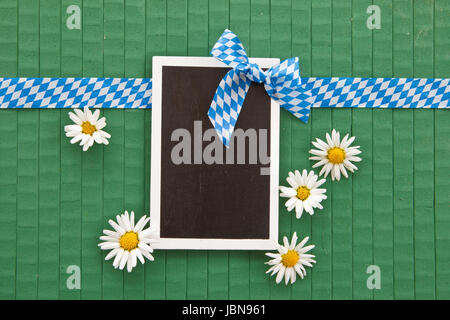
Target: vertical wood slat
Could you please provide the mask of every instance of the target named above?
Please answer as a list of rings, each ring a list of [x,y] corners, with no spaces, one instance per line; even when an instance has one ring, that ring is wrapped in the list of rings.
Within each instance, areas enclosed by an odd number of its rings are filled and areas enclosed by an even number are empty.
[[[187,55],[192,56],[208,56],[209,51],[208,44],[208,0],[202,0],[200,1],[188,1],[188,40]],[[208,255],[206,251],[199,250],[193,251],[191,250],[187,252],[187,276],[186,295],[187,299],[207,299],[207,271],[208,263],[207,259]]]
[[[118,112],[115,110],[104,110],[103,113],[107,120],[107,125],[105,129],[111,136],[108,147],[104,148],[103,157],[103,228],[112,229],[107,221],[110,219],[115,220],[117,215],[124,212],[124,126],[124,112]],[[104,38],[103,45],[104,50],[103,55],[105,77],[124,77],[125,57],[124,2],[119,0],[104,0],[103,17]],[[103,290],[102,295],[104,299],[124,299],[124,271],[114,270],[111,261],[103,261]]]
[[[16,257],[17,249],[15,244],[17,240],[17,149],[17,110],[1,110],[5,113],[0,114],[0,136],[3,137],[0,142],[0,177],[0,213],[0,261],[2,267],[0,270],[0,281],[3,285],[0,288],[0,299],[14,299],[16,295]],[[8,37],[0,37],[0,69],[4,77],[12,77],[17,76],[18,55],[17,48],[18,41],[17,36],[18,25],[17,2],[0,2],[0,34],[8,34]]]
[[[36,111],[18,113],[17,146],[17,232],[16,244],[17,248],[16,264],[16,299],[37,299],[37,279],[39,254],[38,249],[38,184],[38,141],[39,137],[38,130],[39,115]],[[30,1],[21,1],[18,8],[18,73],[25,76],[39,76],[39,44],[38,40],[39,34],[39,26],[38,3]]]
[[[392,130],[392,109],[386,110],[375,109],[373,112],[373,153],[374,157],[373,168],[373,230],[374,264],[380,268],[382,275],[382,280],[381,289],[374,290],[374,299],[393,299],[393,195],[393,176],[392,161],[393,157]],[[373,32],[373,77],[392,77],[392,2],[387,0],[376,0],[373,4],[378,6],[383,14],[382,28]]]
[[[82,241],[82,260],[81,299],[102,299],[102,262],[106,253],[98,249],[97,245],[100,241],[98,236],[102,235],[103,213],[103,146],[95,144],[86,152],[83,152],[82,157]],[[83,43],[82,45],[83,59],[82,63],[83,71],[83,76],[103,76],[103,2],[99,0],[94,1],[83,1],[81,26]],[[108,132],[108,127],[105,127],[104,131]],[[101,111],[100,118],[103,116],[103,111]]]
[[[332,299],[331,287],[332,281],[332,258],[331,254],[332,246],[332,201],[331,178],[327,176],[327,182],[321,186],[327,190],[327,199],[322,202],[324,209],[312,218],[312,228],[311,239],[312,243],[316,245],[314,252],[317,263],[310,273],[312,284],[312,299]],[[312,75],[323,77],[331,76],[331,63],[332,59],[331,48],[332,31],[330,22],[332,15],[331,1],[323,1],[319,2],[312,2]],[[314,111],[314,120],[312,123],[311,140],[318,138],[325,139],[325,132],[331,132],[332,126],[332,113],[330,109],[318,109]],[[310,167],[316,162],[310,161]]]
[[[291,56],[298,56],[301,76],[307,76],[311,74],[311,1],[300,2],[298,1],[292,1],[291,21],[292,25],[292,31]],[[311,149],[311,124],[314,121],[311,117],[307,124],[292,118],[291,135],[291,166],[290,171],[299,170],[301,174],[304,169],[308,171],[312,170],[310,166],[309,155],[308,151]],[[301,219],[296,219],[295,208],[291,213],[291,233],[297,232],[300,241],[305,237],[311,237],[311,224],[316,215],[320,215],[322,210],[315,210],[314,216],[310,216],[307,212],[303,212]],[[291,288],[292,299],[311,299],[311,272],[307,269],[307,276],[302,280],[297,274],[297,281]],[[287,186],[286,175],[280,178],[283,184]],[[280,202],[283,206],[287,198],[279,198]],[[314,244],[314,239],[308,241]],[[314,249],[311,254],[315,254]],[[293,117],[290,113],[288,116]]]
[[[352,203],[352,184],[353,174],[348,172],[349,177],[346,178],[341,175],[341,181],[332,183],[332,234],[332,281],[332,295],[333,299],[350,299],[352,295],[352,220],[353,216]],[[332,76],[339,76],[343,77],[352,75],[352,61],[351,50],[352,46],[351,29],[352,3],[348,1],[334,0],[332,10],[333,15],[332,20],[333,27],[332,34]],[[332,110],[332,120],[333,128],[340,132],[341,139],[347,134],[352,135],[351,130],[352,109],[343,108]]]
[[[81,227],[82,211],[82,156],[79,145],[72,145],[68,142],[68,138],[63,134],[64,126],[73,123],[69,118],[67,110],[60,110],[60,128],[61,132],[60,139],[61,161],[60,159],[61,173],[60,184],[61,182],[60,225],[60,299],[80,299],[81,296],[80,289],[72,286],[77,283],[68,278],[76,272],[81,271],[81,243],[82,231]],[[75,29],[69,30],[66,25],[68,16],[67,8],[72,5],[78,5],[81,9],[81,0],[75,1],[63,0],[61,6],[61,77],[73,77],[82,75],[82,37],[81,30]]]
[[[393,183],[394,219],[393,223],[394,229],[394,299],[414,299],[414,261],[413,198],[413,118],[414,114],[413,110],[393,111],[393,161],[394,179]],[[413,6],[411,0],[401,0],[393,3],[393,77],[413,77]]]
[[[155,0],[146,0],[146,33],[147,37],[146,42],[146,75],[151,77],[152,56],[159,55],[167,55],[167,17],[166,15],[167,5],[165,1]],[[155,250],[154,255],[155,261],[145,263],[145,299],[165,299],[166,295],[165,276],[166,278],[166,251],[160,250]],[[147,116],[148,112],[146,114],[146,139],[148,139],[146,144],[147,150],[146,155],[146,178],[149,184],[150,180],[150,144],[151,116]],[[149,188],[146,191],[146,203],[150,204],[150,193]],[[149,205],[147,213],[150,214]]]
[[[270,56],[278,57],[282,60],[290,57],[292,40],[291,33],[291,22],[290,20],[291,0],[284,0],[282,1],[271,2],[270,13],[271,22],[270,35]],[[280,110],[280,132],[279,177],[280,185],[284,185],[285,179],[291,169],[291,133],[292,115],[285,110]],[[291,213],[287,212],[284,201],[279,201],[279,241],[280,243],[285,235],[290,240],[292,235],[291,230]],[[271,278],[270,299],[291,299],[291,288],[285,286],[284,282],[276,285],[275,280],[276,274]]]
[[[373,291],[369,290],[367,286],[367,268],[373,263],[373,234],[372,217],[373,213],[372,184],[372,165],[373,161],[372,148],[372,110],[362,109],[352,112],[352,135],[357,137],[356,143],[361,147],[363,161],[357,164],[358,170],[353,176],[353,236],[353,299],[373,299]],[[372,4],[372,0],[361,1],[355,0],[352,3],[352,14],[353,18],[352,29],[352,76],[357,77],[372,77],[372,31],[365,26],[367,17],[366,12],[367,8]]]
[[[229,255],[228,251],[222,251],[210,250],[208,253],[208,273],[207,277],[208,299],[229,299]],[[209,25],[208,44],[208,48],[212,48],[212,47],[223,32],[225,28],[229,28],[229,0],[210,0],[209,4],[208,27]]]
[[[435,110],[435,155],[434,159],[435,217],[436,265],[436,299],[450,299],[450,252],[448,249],[450,246],[450,216],[447,209],[450,208],[450,161],[450,142],[448,138],[450,135],[450,113],[446,110]],[[434,77],[449,77],[450,73],[450,41],[448,34],[450,27],[450,22],[448,18],[450,14],[450,2],[443,0],[436,0],[434,13],[435,17],[434,30],[435,34],[434,51],[435,60],[434,73]]]
[[[250,56],[255,57],[270,57],[270,44],[267,40],[270,28],[270,0],[258,1],[252,0],[250,4],[250,43],[247,51]],[[255,251],[250,253],[249,280],[249,289],[250,299],[269,299],[270,295],[270,285],[273,279],[269,279],[269,276],[264,274],[269,267],[263,263],[267,262],[267,257],[261,252]]]
[[[58,299],[59,295],[59,243],[59,219],[55,219],[60,214],[60,148],[61,130],[54,130],[60,127],[60,111],[39,113],[39,236],[38,293],[38,299]],[[39,12],[40,30],[39,38],[40,44],[39,56],[40,68],[40,76],[49,76],[58,77],[60,73],[60,40],[61,36],[60,19],[60,0],[40,2]]]
[[[170,55],[182,56],[187,55],[187,0],[175,0],[167,3],[167,54]],[[186,250],[169,250],[166,254],[166,298],[171,299],[186,299],[187,273],[187,254]]]
[[[126,110],[124,116],[124,208],[130,212],[133,210],[135,214],[135,222],[146,213],[144,211],[144,202],[145,178],[142,173],[145,167],[144,146],[142,143],[142,137],[144,137],[144,129],[145,119],[144,114],[147,110]],[[145,73],[145,0],[125,2],[125,77],[130,77],[143,78]],[[144,287],[145,268],[138,263],[137,267],[130,273],[126,272],[124,275],[124,299],[143,299],[145,296]]]
[[[414,241],[415,263],[415,299],[435,299],[435,239],[434,234],[435,230],[434,221],[434,182],[432,178],[434,174],[434,146],[432,142],[434,138],[434,112],[427,110],[414,110],[414,217]],[[433,28],[434,22],[433,1],[414,1],[414,77],[433,77],[434,57],[433,43],[434,39]]]

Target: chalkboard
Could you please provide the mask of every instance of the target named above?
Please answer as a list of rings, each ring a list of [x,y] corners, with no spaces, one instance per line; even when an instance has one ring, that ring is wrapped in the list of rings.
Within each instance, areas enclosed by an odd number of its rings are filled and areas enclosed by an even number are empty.
[[[279,107],[268,96],[262,84],[252,83],[248,92],[234,131],[230,148],[225,148],[208,118],[208,110],[217,87],[229,68],[213,58],[154,57],[153,91],[151,205],[152,224],[157,225],[160,239],[156,247],[170,249],[271,249],[277,237],[278,204],[277,199],[278,127]],[[279,59],[262,59],[262,68],[277,63]]]

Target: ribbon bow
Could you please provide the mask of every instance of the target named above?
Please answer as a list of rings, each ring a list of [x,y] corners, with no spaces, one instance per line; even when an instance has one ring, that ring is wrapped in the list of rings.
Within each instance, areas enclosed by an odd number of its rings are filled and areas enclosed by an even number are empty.
[[[278,102],[280,106],[286,109],[299,119],[306,123],[308,120],[310,112],[310,102],[307,101],[311,96],[309,92],[305,92],[301,86],[300,72],[297,57],[287,59],[265,71],[263,71],[256,63],[250,63],[248,57],[242,44],[236,35],[231,31],[226,29],[211,50],[211,55],[233,68],[223,77],[216,91],[208,112],[208,116],[222,141],[225,146],[229,147],[230,140],[246,95],[252,81],[264,84],[265,89],[271,98]]]

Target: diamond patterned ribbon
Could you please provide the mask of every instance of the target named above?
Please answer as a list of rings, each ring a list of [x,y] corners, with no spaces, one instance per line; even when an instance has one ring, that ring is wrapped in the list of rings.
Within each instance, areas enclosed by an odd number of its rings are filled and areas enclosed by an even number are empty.
[[[311,101],[311,94],[301,88],[300,70],[297,57],[288,59],[264,71],[256,64],[250,62],[242,44],[234,33],[226,29],[211,50],[211,55],[233,68],[224,76],[219,84],[208,112],[209,117],[224,145],[228,147],[229,143],[246,95],[250,86],[251,82],[263,83],[268,94],[284,108],[302,121],[307,122],[309,117]]]
[[[151,108],[151,95],[152,83],[151,79],[117,78],[0,78],[0,108],[84,108],[85,106],[97,108]]]
[[[450,108],[450,79],[394,78],[354,78],[344,77],[322,78],[301,78],[297,58],[290,58],[264,72],[258,65],[250,63],[244,48],[236,35],[226,29],[213,48],[211,54],[232,68],[221,81],[214,96],[208,114],[223,143],[228,146],[248,89],[252,81],[264,84],[267,93],[283,107],[305,123],[309,119],[310,107],[401,108]],[[151,108],[152,86],[152,79],[122,78],[0,78],[0,108],[82,108],[86,106],[96,108]]]

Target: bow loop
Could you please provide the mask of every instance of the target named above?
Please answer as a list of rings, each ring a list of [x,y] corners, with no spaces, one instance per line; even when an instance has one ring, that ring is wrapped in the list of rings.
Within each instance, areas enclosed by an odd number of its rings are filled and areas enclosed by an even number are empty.
[[[249,60],[246,52],[242,44],[239,39],[234,33],[227,29],[226,29],[221,36],[212,49],[210,53],[219,60],[223,62],[229,66],[236,69],[243,71],[247,68],[249,64]]]
[[[311,94],[305,91],[301,84],[300,70],[297,57],[287,59],[278,64],[273,66],[264,72],[257,64],[249,62],[249,59],[242,44],[236,35],[227,28],[211,50],[212,55],[232,68],[224,77],[221,81],[217,89],[209,109],[208,115],[215,129],[225,146],[229,146],[230,140],[247,92],[250,86],[251,82],[264,83],[265,89],[271,98],[278,102],[280,106],[286,109],[302,121],[307,122],[309,116],[311,100]]]

